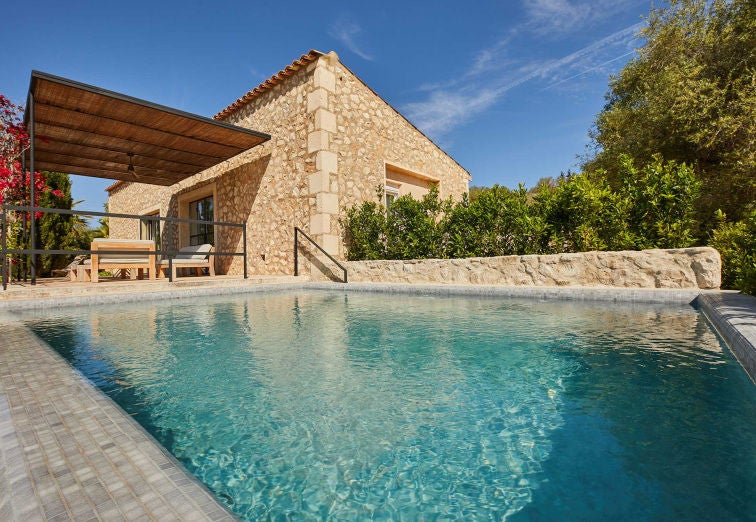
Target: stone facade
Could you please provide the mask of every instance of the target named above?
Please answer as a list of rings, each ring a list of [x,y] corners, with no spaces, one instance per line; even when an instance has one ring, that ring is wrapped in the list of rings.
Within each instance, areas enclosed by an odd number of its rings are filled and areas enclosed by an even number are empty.
[[[293,226],[299,226],[327,251],[339,259],[344,257],[343,234],[338,220],[343,209],[367,200],[377,200],[376,187],[385,184],[387,165],[437,182],[442,197],[458,197],[467,192],[470,176],[466,171],[369,88],[339,61],[335,53],[310,52],[306,65],[290,67],[256,89],[220,114],[227,122],[270,134],[272,140],[169,187],[130,183],[116,183],[109,191],[109,210],[117,213],[173,215],[186,218],[188,202],[210,194],[214,196],[214,217],[215,221],[246,222],[249,274],[291,274],[293,269]],[[242,240],[240,230],[215,228],[216,251],[242,251]],[[139,238],[140,226],[135,220],[112,219],[110,224],[111,238]],[[241,257],[218,257],[215,268],[220,273],[242,273]],[[171,229],[172,244],[183,246],[189,243],[187,229]],[[304,273],[310,271],[310,263],[300,263]],[[299,259],[315,259],[307,250]],[[162,240],[167,243],[167,230],[162,231]]]
[[[699,247],[684,249],[578,253],[547,255],[508,256],[484,258],[453,259],[356,261],[343,263],[347,269],[350,282],[472,284],[481,285],[524,286],[566,286],[681,289],[715,289],[720,287],[721,262],[719,253],[714,248]]]

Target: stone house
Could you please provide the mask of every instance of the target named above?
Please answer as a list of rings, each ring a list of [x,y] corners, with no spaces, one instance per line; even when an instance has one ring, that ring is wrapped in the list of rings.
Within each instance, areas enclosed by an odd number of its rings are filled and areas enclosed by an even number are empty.
[[[248,270],[250,274],[292,274],[293,264],[293,226],[299,226],[334,257],[343,259],[345,251],[339,217],[343,209],[368,200],[377,201],[377,186],[384,186],[387,203],[401,194],[424,195],[434,183],[442,196],[458,198],[469,189],[470,174],[344,66],[335,54],[310,51],[215,115],[215,119],[270,134],[271,140],[169,187],[119,181],[108,187],[110,212],[145,215],[158,214],[247,224]],[[192,224],[180,227],[176,234],[178,246],[211,242],[221,251],[239,251],[242,247],[241,232]],[[162,234],[145,222],[111,218],[111,238],[156,238]],[[242,273],[242,257],[217,257],[216,270],[220,273]]]

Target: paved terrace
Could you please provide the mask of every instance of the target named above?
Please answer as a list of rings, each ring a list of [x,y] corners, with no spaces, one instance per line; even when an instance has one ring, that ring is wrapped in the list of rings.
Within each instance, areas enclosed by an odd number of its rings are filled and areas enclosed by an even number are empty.
[[[153,298],[168,298],[203,293],[233,293],[233,289],[240,291],[265,284],[276,284],[300,282],[307,278],[290,276],[252,276],[246,279],[240,276],[219,275],[214,277],[204,276],[179,277],[173,282],[163,279],[150,280],[110,279],[101,279],[98,283],[84,282],[72,282],[65,278],[37,279],[37,284],[32,286],[30,282],[14,282],[9,284],[6,291],[0,290],[0,309],[11,309],[23,307],[52,307],[69,301],[81,304],[143,300]]]
[[[112,281],[95,284],[45,280],[36,286],[14,285],[0,295],[0,476],[0,520],[231,520],[235,518],[220,503],[135,421],[15,319],[10,311],[16,308],[40,308],[209,294],[241,293],[276,288],[339,288],[352,291],[459,293],[561,299],[660,302],[689,302],[697,293],[674,291],[640,291],[616,289],[534,287],[477,287],[469,285],[418,285],[306,283],[299,277],[263,277],[244,280],[237,277],[183,278],[171,284],[166,281]],[[698,298],[701,307],[749,373],[756,358],[756,299],[732,292],[707,292]]]

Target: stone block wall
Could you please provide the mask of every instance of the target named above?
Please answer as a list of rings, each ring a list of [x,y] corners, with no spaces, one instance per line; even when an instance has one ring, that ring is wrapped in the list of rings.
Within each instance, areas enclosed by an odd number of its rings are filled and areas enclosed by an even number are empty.
[[[315,115],[307,112],[308,95],[313,89],[313,68],[303,68],[283,82],[264,92],[230,117],[229,123],[271,134],[271,140],[169,187],[132,183],[124,183],[110,190],[109,211],[142,214],[155,209],[162,215],[179,215],[179,204],[193,199],[192,193],[211,187],[214,194],[214,221],[247,222],[248,270],[250,274],[291,274],[293,270],[293,226],[309,229],[309,193],[307,174],[315,170],[315,156],[307,151],[307,136],[314,126]],[[216,227],[216,250],[240,252],[243,248],[241,229]],[[136,221],[114,220],[111,229],[111,237],[138,237],[139,229]],[[218,257],[215,266],[219,273],[239,274],[243,272],[242,257]],[[173,238],[179,235],[174,229]]]
[[[576,253],[549,255],[535,255],[456,259],[354,261],[345,263],[350,282],[461,284],[515,286],[561,286],[690,289],[715,289],[720,287],[721,262],[719,253],[714,248],[698,247],[683,249]],[[327,274],[319,273],[317,279],[326,279]]]
[[[406,171],[414,172],[438,180],[441,198],[453,197],[457,200],[468,191],[470,176],[458,163],[415,127],[364,83],[341,62],[334,60],[328,66],[335,78],[333,113],[336,117],[336,129],[331,138],[330,149],[337,160],[338,168],[332,181],[338,189],[338,204],[340,210],[365,201],[378,201],[375,188],[385,184],[387,165]],[[343,237],[343,231],[336,221],[330,233]],[[340,257],[344,257],[345,252],[341,243]]]
[[[326,251],[343,260],[345,252],[339,218],[344,209],[367,200],[376,200],[376,186],[384,183],[387,164],[430,176],[439,181],[441,197],[457,197],[468,191],[469,174],[340,63],[334,52],[325,55],[314,52],[315,59],[263,89],[226,119],[229,123],[271,134],[271,140],[170,187],[123,182],[110,191],[109,203],[111,212],[143,214],[159,211],[161,216],[178,215],[195,193],[214,193],[215,221],[247,222],[248,269],[250,274],[291,274],[293,270],[293,227],[298,226],[315,239]],[[216,229],[216,250],[242,251],[241,232]],[[139,238],[139,222],[113,219],[110,225],[112,238]],[[243,269],[240,257],[216,259],[218,273],[240,274]],[[303,274],[312,270],[312,263],[301,263]],[[179,231],[173,230],[174,246],[178,243]]]

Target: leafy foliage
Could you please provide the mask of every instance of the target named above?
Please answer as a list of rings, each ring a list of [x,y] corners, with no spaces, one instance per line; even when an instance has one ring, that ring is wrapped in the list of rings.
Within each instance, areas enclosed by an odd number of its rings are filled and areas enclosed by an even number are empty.
[[[674,161],[664,162],[659,154],[652,155],[652,161],[640,169],[636,168],[632,159],[626,155],[621,155],[620,160],[619,176],[621,183],[621,193],[629,204],[629,221],[635,235],[632,247],[637,249],[658,248],[680,248],[692,245],[695,241],[694,232],[696,225],[694,214],[694,206],[700,194],[701,185],[692,168]]]
[[[396,199],[388,209],[375,202],[366,202],[348,209],[341,222],[345,231],[349,260],[478,257],[642,248],[677,248],[692,244],[693,212],[700,185],[692,169],[683,164],[663,161],[656,155],[652,162],[638,169],[629,157],[622,157],[621,187],[614,191],[604,177],[597,174],[571,174],[561,177],[556,183],[542,182],[531,193],[522,186],[515,190],[497,186],[480,190],[473,200],[464,195],[459,202],[440,201],[435,189],[419,201],[406,195]],[[382,190],[377,197],[382,201]]]
[[[44,213],[37,222],[38,247],[46,249],[55,250],[88,249],[91,241],[89,231],[85,220],[80,216],[60,214]],[[40,199],[40,207],[63,209],[71,210],[76,205],[71,196],[71,182],[68,174],[56,173],[47,173],[46,177],[48,185],[52,190],[43,194]],[[50,275],[51,271],[66,266],[74,255],[40,255],[37,264],[41,276]]]
[[[544,226],[543,220],[532,212],[532,208],[527,204],[528,194],[522,185],[515,191],[496,185],[491,188],[480,190],[474,199],[463,198],[460,203],[451,207],[439,225],[443,248],[443,257],[494,256],[537,253]]]
[[[30,145],[30,139],[23,122],[23,108],[14,104],[7,98],[0,93],[0,204],[5,204],[21,205],[28,204],[28,187],[32,178],[29,172],[22,169],[21,159],[24,152]],[[46,184],[45,177],[36,171],[33,178],[36,191],[36,202],[38,203],[41,194],[49,190]]]
[[[722,287],[737,288],[746,293],[756,295],[756,207],[752,207],[741,221],[727,223],[724,213],[718,213],[719,225],[714,231],[709,244],[719,251],[722,258]]]
[[[416,200],[409,195],[402,196],[393,201],[386,214],[386,226],[385,230],[386,244],[386,257],[392,259],[415,259],[441,257],[440,238],[440,232],[437,223],[443,210],[447,208],[449,203],[439,201],[438,189],[434,186],[420,201]]]
[[[546,223],[546,236],[541,239],[542,252],[570,252],[611,249],[618,250],[632,247],[632,240],[627,230],[628,203],[623,196],[612,191],[607,182],[599,177],[586,174],[579,174],[561,178],[555,186],[540,184],[536,192],[534,206]]]
[[[697,217],[702,231],[712,224],[715,211],[721,208],[731,217],[739,220],[746,205],[754,201],[756,193],[756,81],[756,4],[751,0],[672,0],[667,7],[653,10],[641,35],[646,40],[638,55],[611,82],[606,106],[597,118],[592,135],[597,152],[584,165],[586,171],[603,171],[615,188],[622,182],[623,155],[628,155],[641,165],[652,162],[655,154],[693,167],[702,182],[702,196],[697,203]]]

